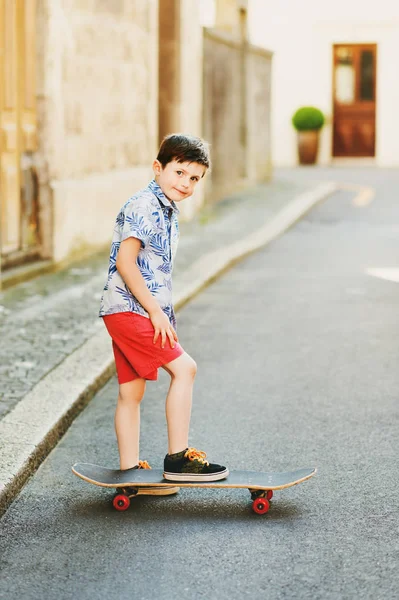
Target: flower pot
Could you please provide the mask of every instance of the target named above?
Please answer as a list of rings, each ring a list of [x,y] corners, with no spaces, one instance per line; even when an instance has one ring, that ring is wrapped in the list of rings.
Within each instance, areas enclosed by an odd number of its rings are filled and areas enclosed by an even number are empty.
[[[298,131],[298,155],[300,164],[314,164],[316,161],[318,152],[319,136],[319,130],[312,130],[310,131]]]

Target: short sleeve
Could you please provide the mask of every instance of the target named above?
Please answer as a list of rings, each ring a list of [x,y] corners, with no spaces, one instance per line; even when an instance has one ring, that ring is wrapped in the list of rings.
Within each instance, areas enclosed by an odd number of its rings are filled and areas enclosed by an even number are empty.
[[[135,198],[126,206],[124,220],[123,224],[121,242],[130,237],[136,238],[140,240],[143,248],[149,244],[155,232],[153,223],[151,218],[152,214],[151,208],[145,198]]]

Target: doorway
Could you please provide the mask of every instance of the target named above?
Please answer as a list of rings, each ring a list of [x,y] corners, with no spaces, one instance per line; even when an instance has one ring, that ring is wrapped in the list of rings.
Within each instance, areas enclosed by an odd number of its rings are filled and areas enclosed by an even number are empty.
[[[376,44],[336,44],[333,48],[333,157],[375,157],[375,151],[376,125],[375,121],[376,109],[376,90],[377,48]]]
[[[36,0],[0,0],[0,225],[0,252],[2,270],[39,257],[40,242],[39,235],[39,215],[38,180],[34,160],[37,143],[36,88],[35,78],[36,66],[35,41]]]

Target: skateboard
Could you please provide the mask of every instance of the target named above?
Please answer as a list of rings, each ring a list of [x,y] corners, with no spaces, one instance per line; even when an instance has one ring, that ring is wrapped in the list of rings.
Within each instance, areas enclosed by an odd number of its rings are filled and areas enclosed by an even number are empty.
[[[113,499],[113,507],[120,512],[129,509],[130,500],[139,494],[140,488],[153,486],[157,488],[175,486],[182,488],[212,488],[216,489],[237,488],[247,488],[251,495],[253,511],[260,515],[265,514],[270,509],[270,501],[273,496],[273,491],[291,487],[309,479],[317,473],[317,468],[305,468],[288,472],[280,472],[233,471],[223,480],[208,482],[172,482],[163,478],[163,471],[159,469],[140,469],[121,471],[87,463],[76,463],[72,468],[73,473],[85,481],[99,486],[113,488],[118,490]]]

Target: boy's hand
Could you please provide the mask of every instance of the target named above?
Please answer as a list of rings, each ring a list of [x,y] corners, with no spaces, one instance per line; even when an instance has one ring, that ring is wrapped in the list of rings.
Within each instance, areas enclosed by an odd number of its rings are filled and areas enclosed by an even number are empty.
[[[175,348],[175,341],[179,341],[177,335],[168,318],[164,312],[160,309],[153,312],[154,313],[149,313],[150,319],[153,325],[155,332],[153,342],[155,344],[160,334],[161,336],[161,347],[164,348],[166,341],[166,336],[168,336],[171,348]]]

